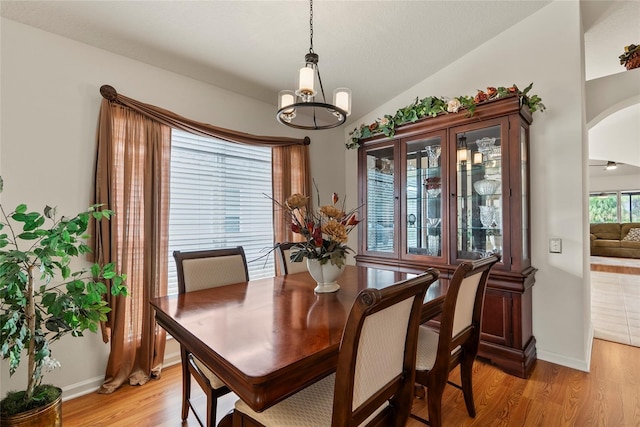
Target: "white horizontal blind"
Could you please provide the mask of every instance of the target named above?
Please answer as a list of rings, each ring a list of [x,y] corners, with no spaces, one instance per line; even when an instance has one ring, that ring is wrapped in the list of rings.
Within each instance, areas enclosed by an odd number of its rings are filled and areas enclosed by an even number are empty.
[[[375,169],[367,169],[367,222],[368,226],[367,243],[367,249],[373,251],[390,252],[394,251],[395,230],[394,229],[394,208],[395,204],[394,185],[394,175],[391,173],[384,173]]]
[[[173,129],[172,133],[169,238],[169,294],[177,293],[177,278],[173,250],[186,251],[212,249],[243,246],[248,263],[250,279],[274,276],[273,256],[268,257],[268,263],[264,259],[256,260],[267,253],[273,244],[271,152],[269,147],[248,146],[200,136]]]

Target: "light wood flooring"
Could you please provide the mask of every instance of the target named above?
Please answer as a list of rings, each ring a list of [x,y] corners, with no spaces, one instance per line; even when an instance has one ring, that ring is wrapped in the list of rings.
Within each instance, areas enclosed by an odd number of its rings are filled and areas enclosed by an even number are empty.
[[[630,426],[640,426],[640,348],[595,339],[594,342],[590,374],[543,361],[537,361],[531,377],[527,380],[508,375],[493,366],[477,361],[474,372],[474,391],[477,413],[475,420],[468,417],[461,392],[449,385],[446,389],[443,402],[444,427],[475,426],[535,426],[544,427],[567,426]],[[180,419],[181,397],[181,371],[177,365],[164,369],[161,378],[141,387],[127,385],[110,395],[89,394],[63,403],[63,423],[65,427],[112,426],[116,427],[187,426],[199,426],[192,414],[184,425]],[[233,407],[234,395],[227,395],[218,408],[221,417]],[[426,418],[425,401],[414,400],[414,412]],[[423,424],[410,419],[406,427],[417,427]],[[450,376],[453,381],[459,382],[459,373],[455,369]]]

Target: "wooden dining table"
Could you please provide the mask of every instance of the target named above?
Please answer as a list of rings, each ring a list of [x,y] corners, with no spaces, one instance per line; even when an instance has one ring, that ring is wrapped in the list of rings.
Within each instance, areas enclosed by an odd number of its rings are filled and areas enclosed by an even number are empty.
[[[307,272],[260,279],[176,295],[151,299],[158,324],[207,366],[234,392],[254,410],[261,411],[335,371],[342,332],[352,305],[358,293],[365,288],[384,288],[416,274],[354,266],[347,266],[337,281],[341,287],[337,292],[328,294],[314,294],[316,283]],[[440,313],[448,281],[440,278],[427,291],[422,312],[422,320],[427,321]]]

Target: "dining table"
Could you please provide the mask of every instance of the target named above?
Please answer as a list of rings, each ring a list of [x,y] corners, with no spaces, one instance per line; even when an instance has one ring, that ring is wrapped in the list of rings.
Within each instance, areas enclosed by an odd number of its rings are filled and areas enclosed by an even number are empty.
[[[176,340],[210,369],[241,399],[256,411],[262,411],[336,370],[340,341],[347,317],[358,293],[366,288],[383,288],[419,274],[414,273],[347,265],[337,281],[341,288],[337,292],[320,294],[314,293],[316,283],[307,272],[270,277],[180,294],[151,299],[157,322]],[[429,286],[421,312],[422,321],[426,322],[441,313],[448,280],[441,278]]]

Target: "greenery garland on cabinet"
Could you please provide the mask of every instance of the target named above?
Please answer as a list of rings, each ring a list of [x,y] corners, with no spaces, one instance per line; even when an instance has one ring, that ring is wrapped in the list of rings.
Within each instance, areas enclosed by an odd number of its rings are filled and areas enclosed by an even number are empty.
[[[526,105],[531,112],[542,111],[547,109],[538,95],[529,94],[534,83],[530,83],[522,92],[514,83],[511,87],[487,87],[486,91],[479,90],[475,97],[467,96],[458,96],[448,100],[442,97],[429,96],[422,99],[417,98],[413,103],[396,111],[395,115],[385,115],[369,125],[363,124],[351,131],[346,146],[349,150],[359,148],[361,140],[381,134],[390,137],[394,136],[396,127],[408,123],[412,123],[427,117],[435,117],[440,114],[457,113],[462,109],[466,110],[468,117],[473,116],[477,105],[488,101],[511,96],[518,96],[522,105]]]

